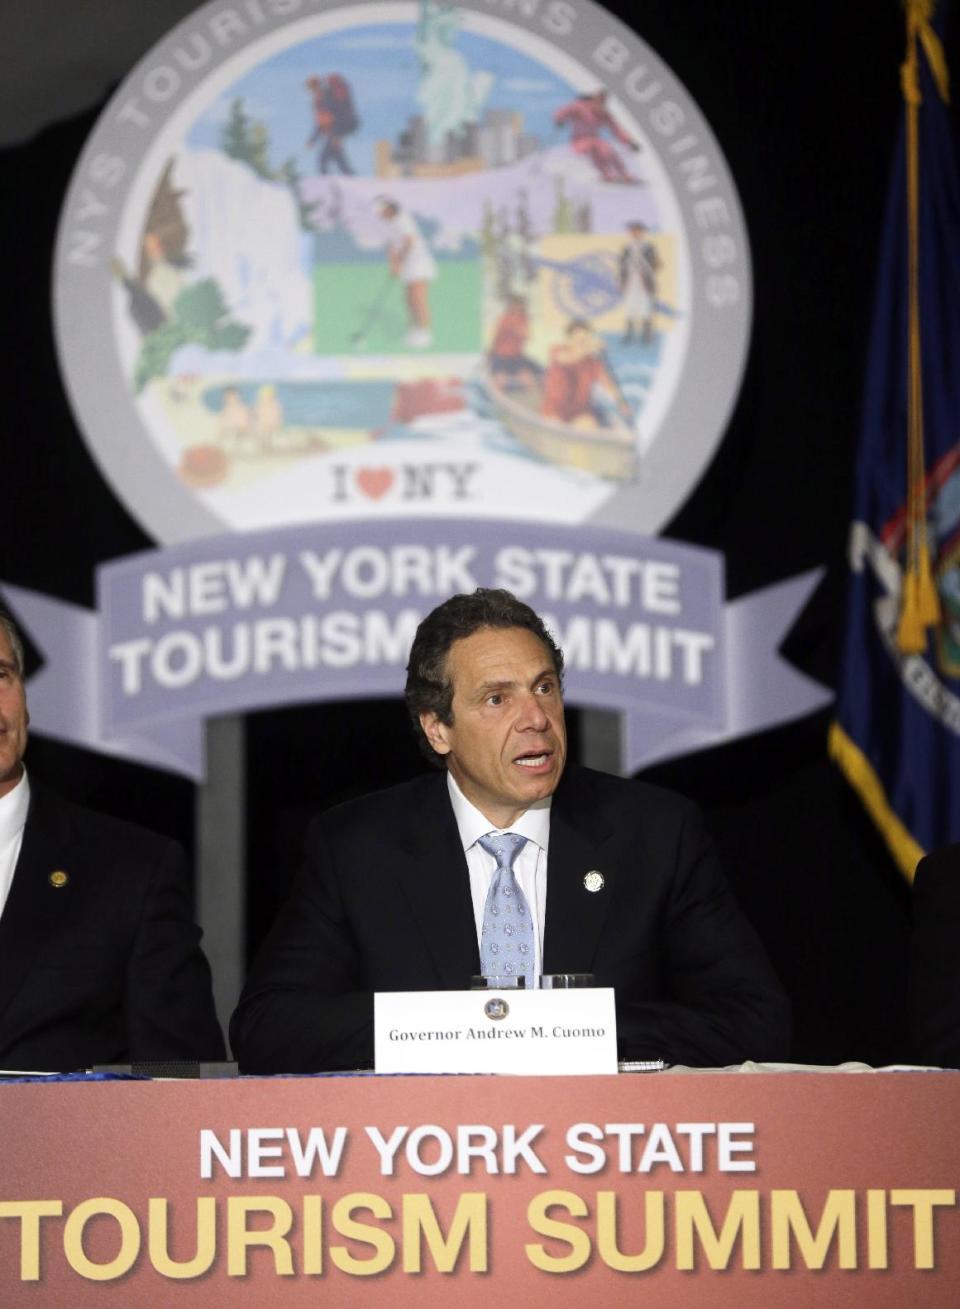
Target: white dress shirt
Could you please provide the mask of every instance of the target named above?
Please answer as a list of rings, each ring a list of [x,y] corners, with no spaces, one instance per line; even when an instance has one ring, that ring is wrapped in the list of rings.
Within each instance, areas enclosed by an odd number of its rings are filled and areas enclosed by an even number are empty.
[[[0,913],[2,913],[8,896],[21,846],[29,802],[29,785],[25,770],[17,785],[0,799]]]
[[[517,857],[513,869],[530,910],[534,932],[534,985],[538,985],[541,972],[547,887],[547,861],[549,837],[551,796],[531,805],[507,830],[525,837],[527,842]],[[467,862],[477,938],[480,945],[486,898],[496,869],[496,859],[477,844],[480,837],[499,830],[464,795],[449,770],[447,780],[450,798]]]

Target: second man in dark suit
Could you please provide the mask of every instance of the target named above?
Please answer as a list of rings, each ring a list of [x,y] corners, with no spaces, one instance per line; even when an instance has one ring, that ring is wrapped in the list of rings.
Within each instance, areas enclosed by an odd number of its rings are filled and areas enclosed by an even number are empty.
[[[171,840],[67,802],[26,774],[23,764],[29,722],[23,683],[23,651],[13,622],[0,610],[0,1069],[31,1071],[73,1071],[101,1063],[215,1061],[224,1058],[223,1041],[214,1012],[209,969],[199,947],[200,931],[193,925],[182,850]]]

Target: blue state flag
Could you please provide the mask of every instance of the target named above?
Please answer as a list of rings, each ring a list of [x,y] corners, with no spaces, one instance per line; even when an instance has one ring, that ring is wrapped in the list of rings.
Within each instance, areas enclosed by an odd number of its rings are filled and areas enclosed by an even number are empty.
[[[960,838],[960,188],[946,64],[939,36],[944,13],[929,0],[907,0],[907,55],[902,71],[905,121],[897,147],[886,213],[868,364],[850,547],[850,590],[837,717],[830,734],[830,752],[857,791],[908,879],[925,851]]]

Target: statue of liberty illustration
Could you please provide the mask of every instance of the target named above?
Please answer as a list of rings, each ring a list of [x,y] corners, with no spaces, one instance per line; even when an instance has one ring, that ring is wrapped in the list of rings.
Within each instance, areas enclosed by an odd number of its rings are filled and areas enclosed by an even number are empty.
[[[421,0],[415,43],[421,66],[421,73],[416,99],[422,109],[430,145],[443,145],[450,133],[457,133],[468,124],[478,122],[493,82],[493,74],[483,70],[471,70],[464,56],[455,46],[461,23],[460,14],[451,7],[428,0]]]

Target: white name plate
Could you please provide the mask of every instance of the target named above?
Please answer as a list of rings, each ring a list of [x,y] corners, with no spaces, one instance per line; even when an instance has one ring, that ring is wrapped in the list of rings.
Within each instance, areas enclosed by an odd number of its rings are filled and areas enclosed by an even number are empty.
[[[612,987],[566,990],[379,992],[374,997],[376,1071],[384,1073],[498,1073],[532,1075],[613,1074],[617,1072],[615,1001]]]

